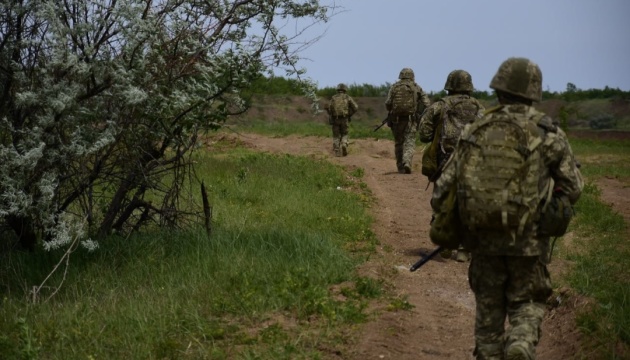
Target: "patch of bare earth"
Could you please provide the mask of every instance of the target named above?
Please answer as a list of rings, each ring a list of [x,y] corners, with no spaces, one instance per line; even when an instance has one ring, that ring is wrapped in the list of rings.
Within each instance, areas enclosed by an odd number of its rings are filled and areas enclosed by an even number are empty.
[[[425,190],[428,181],[420,173],[421,152],[416,153],[412,174],[399,174],[396,170],[392,142],[387,140],[352,140],[347,157],[334,157],[332,153],[332,140],[327,138],[290,136],[285,138],[273,138],[252,134],[242,134],[237,138],[246,145],[260,151],[310,156],[325,159],[350,169],[360,167],[364,169],[364,180],[376,199],[376,203],[370,210],[375,220],[373,230],[380,242],[377,252],[359,270],[362,275],[384,279],[394,294],[393,298],[413,305],[411,310],[392,310],[390,297],[370,306],[370,321],[358,327],[353,335],[353,341],[345,348],[330,353],[332,359],[473,359],[475,304],[474,297],[468,285],[467,272],[468,264],[444,259],[439,255],[415,272],[409,272],[409,266],[435,248],[428,236],[431,213],[429,202],[432,188]],[[586,301],[573,293],[570,289],[563,288],[555,292],[543,326],[543,337],[537,349],[539,359],[573,359],[582,354],[580,334],[575,323],[575,312],[587,305]],[[566,272],[570,265],[556,258],[550,267],[552,278]],[[628,214],[628,189],[621,186],[623,194],[611,194],[611,201],[618,202],[625,198],[625,213]],[[610,190],[617,191],[620,187],[605,179],[602,188],[605,200]]]

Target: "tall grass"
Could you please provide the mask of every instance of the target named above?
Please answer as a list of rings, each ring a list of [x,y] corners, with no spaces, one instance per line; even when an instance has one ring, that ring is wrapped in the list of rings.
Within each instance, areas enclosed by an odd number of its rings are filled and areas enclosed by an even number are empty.
[[[64,280],[60,290],[49,300],[54,288],[44,289],[35,302],[29,291],[41,282],[59,258],[59,253],[14,254],[1,258],[0,359],[321,359],[320,348],[333,348],[344,338],[338,329],[365,319],[365,297],[355,296],[340,300],[328,289],[334,284],[356,281],[362,286],[345,286],[348,294],[364,291],[366,281],[356,277],[353,268],[376,244],[369,227],[371,222],[362,205],[363,197],[353,191],[360,180],[329,164],[299,157],[255,154],[240,150],[227,154],[205,154],[198,157],[198,172],[208,188],[214,212],[213,233],[209,239],[202,229],[141,234],[128,238],[113,236],[103,241],[99,250],[89,253],[80,249],[73,254],[65,275],[63,269],[55,273],[49,284],[56,287]],[[324,329],[316,335],[309,328]]]
[[[617,178],[626,184],[630,178],[630,147],[627,141],[607,141],[571,140],[576,155],[582,162],[582,172],[586,178],[586,185],[583,193],[576,206],[576,217],[572,225],[575,237],[573,245],[576,249],[565,251],[574,266],[567,279],[572,287],[582,294],[595,300],[595,305],[579,315],[578,322],[582,330],[606,358],[617,359],[627,356],[630,345],[630,245],[628,241],[628,226],[621,215],[600,200],[601,190],[597,185],[597,179],[604,176]]]

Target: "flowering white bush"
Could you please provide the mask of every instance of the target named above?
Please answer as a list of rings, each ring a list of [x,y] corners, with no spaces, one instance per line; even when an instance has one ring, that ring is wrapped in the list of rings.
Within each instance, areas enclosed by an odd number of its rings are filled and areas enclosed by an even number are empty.
[[[114,231],[131,231],[151,221],[161,225],[175,225],[183,211],[180,200],[182,185],[189,172],[189,157],[200,133],[217,128],[228,116],[245,110],[239,91],[247,88],[253,79],[275,66],[285,67],[289,75],[302,75],[305,71],[297,67],[302,32],[286,33],[284,26],[327,21],[335,9],[314,0],[277,0],[199,1],[168,0],[148,1],[74,0],[46,1],[0,2],[0,222],[19,236],[23,245],[32,248],[41,238],[49,249],[65,245],[78,231],[71,221],[86,222],[87,228],[81,236],[98,238]],[[308,80],[303,83],[305,92],[314,99],[314,84]],[[84,240],[85,247],[93,249],[96,243]]]

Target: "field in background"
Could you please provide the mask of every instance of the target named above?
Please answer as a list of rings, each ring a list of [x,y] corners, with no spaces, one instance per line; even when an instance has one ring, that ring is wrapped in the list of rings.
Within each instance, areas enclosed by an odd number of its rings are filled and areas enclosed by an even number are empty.
[[[327,114],[323,111],[328,102],[328,98],[320,98],[318,103],[320,112],[315,114],[309,100],[303,97],[286,95],[275,95],[273,96],[260,96],[252,100],[253,104],[249,111],[242,115],[230,118],[227,125],[235,128],[251,130],[261,133],[280,135],[291,133],[297,133],[307,135],[330,136],[330,129],[327,125]],[[565,129],[574,130],[582,136],[602,136],[620,138],[630,138],[630,100],[618,99],[599,99],[571,102],[555,99],[535,104],[535,107],[544,112],[560,123]],[[360,97],[354,98],[359,106],[359,111],[353,117],[352,121],[351,136],[367,138],[371,137],[390,138],[388,129],[385,125],[378,133],[371,130],[386,118],[387,112],[384,105],[385,97]],[[497,104],[494,100],[481,100],[482,104],[488,108]],[[603,132],[588,133],[589,130],[597,130]]]

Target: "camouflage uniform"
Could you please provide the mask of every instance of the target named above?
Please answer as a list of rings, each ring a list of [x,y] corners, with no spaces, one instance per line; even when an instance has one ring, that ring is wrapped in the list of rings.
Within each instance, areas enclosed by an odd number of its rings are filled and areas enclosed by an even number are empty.
[[[351,116],[358,110],[358,105],[346,92],[347,88],[345,84],[339,84],[337,88],[337,94],[332,96],[339,96],[344,97],[347,102],[349,115],[346,117],[334,117],[332,110],[332,100],[325,109],[329,115],[329,122],[332,128],[333,136],[333,151],[336,156],[347,156],[348,140],[348,125],[351,120]]]
[[[462,104],[469,108],[474,109],[474,112],[470,110],[470,117],[465,119],[452,119],[468,123],[482,117],[485,109],[483,105],[476,99],[470,95],[474,89],[471,76],[469,73],[463,70],[455,70],[448,74],[444,89],[449,92],[447,96],[432,104],[424,113],[420,120],[419,131],[419,137],[421,142],[426,143],[431,143],[436,135],[438,125],[442,119],[448,107],[452,107],[455,104]],[[437,156],[438,168],[449,158],[455,148],[457,139],[459,134],[456,136],[446,136],[440,140]],[[442,123],[441,133],[455,135],[465,126],[465,123],[459,124],[451,129],[445,129],[449,124]],[[456,260],[462,262],[467,261],[470,257],[468,252],[461,247],[457,251]],[[451,250],[445,250],[442,254],[443,257],[450,258],[451,254]]]
[[[535,221],[520,233],[500,231],[479,231],[469,234],[467,241],[473,254],[469,270],[469,282],[476,298],[475,347],[476,359],[535,359],[535,348],[541,336],[541,325],[545,311],[545,304],[552,291],[547,265],[550,258],[549,239],[536,236],[537,226]],[[542,90],[542,75],[537,65],[524,58],[510,58],[502,64],[490,85],[496,92],[502,105],[488,112],[486,116],[507,119],[522,117],[532,120],[536,119],[543,142],[538,148],[540,155],[538,186],[539,200],[543,199],[550,181],[554,181],[556,190],[566,195],[573,204],[577,201],[583,188],[583,181],[565,133],[554,125],[550,118],[531,107],[532,101],[540,101]],[[458,184],[458,167],[462,161],[461,146],[458,146],[435,185],[432,202],[433,209],[438,209],[453,184]],[[463,129],[462,138],[466,138],[473,124],[469,124]],[[507,331],[503,328],[507,316],[510,325]]]
[[[389,120],[395,143],[395,152],[397,168],[399,173],[411,173],[412,160],[415,152],[415,141],[419,120],[419,116],[426,107],[430,106],[430,101],[427,95],[417,83],[415,83],[413,69],[405,68],[400,71],[399,79],[395,85],[401,83],[408,83],[416,89],[417,99],[416,113],[408,118],[404,118],[390,115]],[[385,104],[387,110],[391,112],[393,99],[391,87]]]

